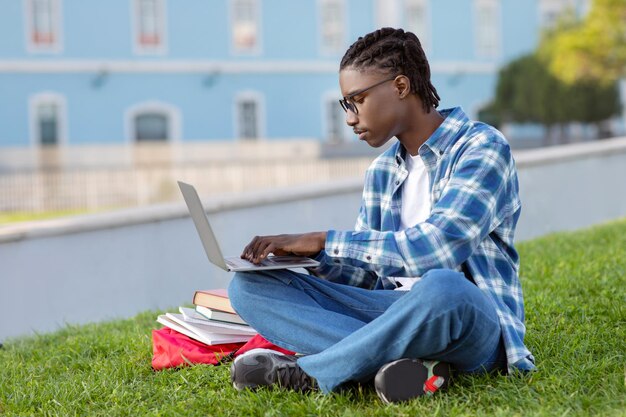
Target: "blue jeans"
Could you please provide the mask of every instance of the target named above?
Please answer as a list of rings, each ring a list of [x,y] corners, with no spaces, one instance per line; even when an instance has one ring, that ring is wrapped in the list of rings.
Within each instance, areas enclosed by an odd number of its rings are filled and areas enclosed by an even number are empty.
[[[237,273],[229,286],[229,296],[233,306],[240,316],[268,340],[279,346],[306,355],[298,359],[298,364],[306,373],[315,378],[323,392],[331,392],[347,382],[365,382],[371,379],[380,367],[389,362],[402,358],[418,358],[449,362],[457,371],[474,373],[506,368],[506,358],[501,339],[501,330],[495,308],[485,294],[462,274],[454,271],[441,269],[429,271],[408,291],[370,290],[329,282],[316,277],[288,270]]]

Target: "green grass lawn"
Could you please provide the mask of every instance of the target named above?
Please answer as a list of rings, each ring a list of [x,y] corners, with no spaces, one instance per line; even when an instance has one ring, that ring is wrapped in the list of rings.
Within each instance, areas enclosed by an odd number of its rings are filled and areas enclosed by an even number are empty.
[[[0,415],[176,416],[180,415],[347,416],[379,415],[384,416],[510,416],[626,416],[626,220],[575,233],[557,234],[519,245],[522,258],[522,282],[525,292],[528,332],[526,342],[537,358],[538,371],[529,375],[460,377],[448,391],[429,398],[421,398],[402,405],[383,405],[370,388],[325,396],[318,393],[305,395],[265,388],[256,392],[237,392],[230,387],[228,367],[197,366],[159,372],[152,371],[150,329],[157,328],[155,312],[148,312],[129,320],[75,327],[71,326],[55,333],[8,341],[0,352]]]

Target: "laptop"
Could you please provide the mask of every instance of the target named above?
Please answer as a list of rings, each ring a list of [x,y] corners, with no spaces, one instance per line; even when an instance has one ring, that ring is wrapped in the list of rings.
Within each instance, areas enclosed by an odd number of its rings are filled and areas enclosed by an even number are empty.
[[[239,257],[223,257],[221,250],[216,237],[212,230],[207,215],[195,188],[191,185],[178,180],[178,184],[188,208],[206,253],[211,263],[227,271],[235,272],[240,271],[252,271],[293,268],[314,267],[318,266],[319,262],[307,257],[297,256],[269,256],[260,263],[255,264]]]

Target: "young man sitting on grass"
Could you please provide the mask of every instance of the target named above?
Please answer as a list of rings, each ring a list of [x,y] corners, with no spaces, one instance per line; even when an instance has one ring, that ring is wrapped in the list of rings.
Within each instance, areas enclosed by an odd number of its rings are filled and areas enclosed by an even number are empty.
[[[315,256],[322,264],[308,275],[289,270],[237,273],[229,287],[230,300],[238,313],[263,336],[275,344],[303,355],[295,357],[264,350],[251,351],[237,358],[231,368],[231,379],[237,390],[275,384],[297,390],[319,389],[325,393],[340,389],[345,383],[373,381],[378,395],[385,402],[403,401],[447,387],[451,371],[467,373],[534,369],[533,358],[523,341],[525,332],[522,290],[518,279],[519,259],[512,240],[520,212],[517,173],[508,143],[499,131],[485,124],[469,120],[461,108],[436,111],[440,98],[430,81],[430,67],[416,35],[399,29],[383,28],[358,39],[347,51],[340,64],[339,79],[347,122],[362,141],[377,149],[395,137],[398,141],[373,162],[366,174],[362,203],[355,230],[256,237],[245,248],[241,257],[257,263],[271,253]]]

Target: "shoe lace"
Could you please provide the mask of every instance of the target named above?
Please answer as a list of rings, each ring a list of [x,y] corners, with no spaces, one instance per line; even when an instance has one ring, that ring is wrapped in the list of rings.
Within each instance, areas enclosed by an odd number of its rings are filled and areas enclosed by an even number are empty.
[[[307,374],[295,363],[291,363],[280,367],[277,371],[278,382],[282,387],[302,391],[309,391],[316,388],[316,383],[314,379]]]

